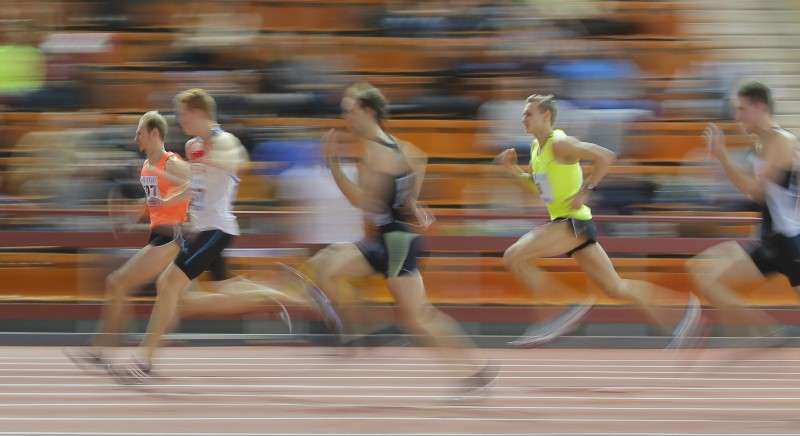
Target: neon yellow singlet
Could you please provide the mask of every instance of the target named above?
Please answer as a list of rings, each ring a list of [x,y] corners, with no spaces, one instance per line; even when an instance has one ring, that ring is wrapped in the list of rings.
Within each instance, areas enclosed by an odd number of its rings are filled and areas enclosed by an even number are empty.
[[[569,206],[570,198],[579,191],[583,183],[583,175],[580,163],[564,164],[557,162],[553,153],[553,142],[567,136],[564,131],[557,128],[548,138],[542,147],[541,154],[539,141],[534,139],[532,145],[530,166],[533,180],[536,185],[542,199],[546,204],[551,220],[568,217],[580,220],[588,220],[592,218],[590,207],[584,205],[576,210]]]

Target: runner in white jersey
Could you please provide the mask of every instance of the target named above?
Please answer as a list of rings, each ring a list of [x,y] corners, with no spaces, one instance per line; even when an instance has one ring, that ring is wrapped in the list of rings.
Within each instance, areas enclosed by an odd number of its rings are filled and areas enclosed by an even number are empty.
[[[233,208],[239,181],[237,174],[241,166],[247,162],[247,152],[235,136],[221,129],[215,121],[215,101],[202,89],[191,89],[179,94],[176,99],[179,122],[184,132],[194,137],[186,143],[186,152],[191,168],[189,188],[171,198],[176,200],[183,198],[191,198],[189,209],[189,229],[180,251],[173,263],[166,268],[157,280],[158,297],[151,316],[146,337],[142,343],[141,357],[123,371],[114,371],[126,382],[143,382],[150,377],[153,359],[163,336],[175,323],[180,302],[180,316],[196,314],[219,315],[244,312],[271,303],[322,306],[301,296],[288,295],[271,287],[239,278],[232,279],[217,293],[190,292],[190,287],[198,276],[222,260],[222,253],[239,233],[239,226]]]
[[[234,236],[239,235],[239,225],[232,209],[239,181],[236,172],[239,165],[247,160],[246,152],[235,136],[221,129],[220,125],[212,125],[209,130],[207,137],[194,137],[186,143],[186,153],[192,168],[191,189],[192,196],[189,210],[191,231],[197,233],[212,231],[217,231]],[[226,150],[226,161],[209,160],[208,153],[212,150]]]
[[[238,182],[237,174],[238,168],[248,160],[246,151],[234,136],[221,130],[215,122],[215,104],[212,97],[202,90],[192,89],[179,94],[176,99],[179,122],[184,132],[195,137],[186,144],[186,153],[191,166],[190,189],[186,189],[180,194],[180,198],[191,197],[189,231],[173,264],[169,265],[157,279],[158,298],[152,312],[146,336],[142,344],[142,357],[127,371],[143,376],[149,374],[154,356],[163,335],[168,331],[175,321],[180,300],[195,279],[217,261],[239,231],[232,207]]]
[[[783,274],[796,290],[800,290],[800,196],[798,155],[800,147],[795,136],[777,125],[773,118],[774,104],[769,87],[757,82],[749,82],[739,88],[735,102],[736,118],[745,132],[757,138],[752,173],[736,165],[728,154],[723,133],[718,127],[712,124],[705,132],[711,154],[718,160],[729,179],[743,193],[761,205],[762,221],[760,241],[746,251],[734,241],[724,243],[706,250],[687,264],[701,294],[720,310],[725,325],[740,325],[745,322],[753,336],[774,338],[781,333],[774,320],[762,311],[749,307],[735,293],[736,288],[751,290],[764,283],[768,275]],[[777,346],[782,343],[781,339],[764,343]]]

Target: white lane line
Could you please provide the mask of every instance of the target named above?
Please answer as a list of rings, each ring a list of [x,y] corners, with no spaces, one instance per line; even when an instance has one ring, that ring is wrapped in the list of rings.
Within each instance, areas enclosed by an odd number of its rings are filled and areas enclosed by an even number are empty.
[[[298,365],[302,365],[308,369],[313,367],[334,370],[359,370],[371,368],[385,368],[389,370],[398,370],[394,368],[442,367],[447,365],[440,362],[414,363],[356,363],[348,361],[334,360],[324,363],[310,363],[299,359],[294,363],[174,363],[157,361],[155,365],[166,367],[204,367],[227,368],[233,367],[260,368],[294,368]],[[634,366],[620,365],[575,365],[567,363],[561,364],[505,364],[502,359],[497,359],[498,365],[504,368],[589,368],[593,369],[606,368],[673,368],[686,364],[685,361],[676,360],[670,365],[638,365]],[[735,361],[734,362],[711,364],[692,364],[692,368],[712,369],[717,368],[731,368],[731,367],[763,370],[786,369],[798,369],[800,365],[784,365],[776,366],[754,365],[742,365]],[[75,365],[65,360],[59,363],[35,362],[14,363],[0,362],[1,365],[18,367],[9,369],[16,370],[20,367],[24,368],[31,367],[69,368]],[[470,364],[462,363],[451,366],[464,367],[481,367],[483,364]],[[0,367],[0,371],[5,369]]]
[[[340,376],[336,375],[324,376],[298,376],[290,377],[285,375],[275,376],[229,376],[220,374],[200,376],[151,376],[155,380],[282,380],[291,379],[314,380],[384,380],[405,379],[416,380],[420,379],[439,380],[463,380],[463,376],[397,376],[389,374],[380,376],[364,375],[356,375]],[[498,379],[519,380],[628,380],[651,381],[681,381],[704,382],[777,382],[781,383],[800,382],[800,378],[731,378],[715,377],[711,378],[690,376],[680,377],[645,377],[613,376],[579,376],[575,375],[563,376],[554,375],[536,376],[518,376],[508,377],[501,371]],[[96,378],[88,374],[73,375],[68,374],[58,376],[26,375],[0,376],[0,380],[7,379],[59,380],[77,378]],[[6,384],[0,382],[0,386],[6,386]]]
[[[591,401],[624,401],[685,402],[712,402],[716,401],[727,402],[793,402],[800,401],[800,397],[658,397],[614,396],[590,395],[586,396],[542,395],[494,395],[490,398],[500,400],[526,400]],[[0,392],[0,397],[100,397],[145,397],[152,398],[154,393],[147,391],[112,390],[92,392],[70,392],[60,393],[48,391],[44,392]],[[290,398],[303,399],[408,399],[412,400],[421,399],[442,399],[443,395],[403,395],[359,394],[291,394]],[[275,394],[239,393],[222,393],[194,392],[190,393],[168,392],[158,392],[154,394],[161,397],[175,397],[184,398],[188,395],[194,397],[251,398],[256,399],[260,398],[271,399],[276,398]],[[107,387],[117,387],[115,384]]]
[[[453,368],[410,369],[338,368],[323,369],[317,368],[296,368],[290,367],[277,369],[239,368],[241,367],[221,368],[179,368],[175,370],[185,373],[200,373],[207,374],[211,371],[221,371],[227,373],[279,372],[286,375],[295,373],[299,373],[298,377],[306,377],[305,373],[335,372],[340,373],[378,373],[394,376],[401,373],[452,374]],[[521,370],[507,369],[501,366],[501,374],[621,374],[652,375],[686,374],[688,370],[680,368],[664,371],[610,370],[574,370],[552,369],[541,369]],[[16,377],[32,373],[51,374],[60,374],[67,378],[76,375],[68,369],[79,369],[74,366],[66,366],[62,368],[0,368],[0,377]],[[774,375],[799,376],[800,372],[782,372],[775,371],[771,368],[762,368],[765,370],[760,372],[748,371],[714,371],[713,375],[722,375],[731,376],[738,375],[745,376]],[[4,373],[15,373],[8,375]],[[98,370],[98,374],[103,372]]]
[[[299,408],[361,408],[373,406],[369,403],[332,403],[327,405],[303,403],[279,402],[249,403],[237,402],[175,402],[153,401],[142,403],[105,403],[35,403],[14,403],[0,404],[0,409],[40,407],[57,407],[61,408],[84,407],[100,408],[135,407],[150,407],[161,408],[165,406],[176,407],[213,407],[262,408],[277,406]],[[689,412],[693,411],[702,412],[797,412],[797,408],[793,407],[784,408],[764,407],[760,408],[746,407],[670,407],[664,406],[652,407],[578,406],[503,406],[481,405],[459,405],[443,404],[441,405],[427,405],[418,407],[398,405],[389,405],[392,407],[430,410],[445,409],[488,410],[536,410],[615,411],[680,411]]]
[[[341,390],[372,390],[376,389],[397,390],[421,390],[444,389],[453,388],[449,385],[436,386],[382,385],[368,385],[364,386],[350,385],[314,385],[292,384],[146,384],[136,386],[143,386],[153,388],[200,388],[207,389],[211,388],[262,389],[303,389],[330,390],[334,389]],[[555,386],[495,386],[491,389],[496,390],[560,389],[586,389],[645,390],[687,390],[691,391],[698,390],[721,391],[800,391],[800,386],[743,387],[739,386],[636,386],[565,386],[561,385]],[[13,388],[73,388],[114,386],[114,383],[10,383],[8,384],[0,384],[0,387]]]
[[[559,432],[533,433],[529,432],[523,433],[454,433],[450,432],[444,433],[435,432],[415,433],[410,432],[398,433],[267,433],[226,433],[184,432],[161,432],[155,433],[143,432],[7,432],[0,431],[0,435],[4,436],[8,435],[21,436],[35,435],[52,436],[223,436],[326,436],[530,436],[549,435],[572,436],[757,436],[778,436],[797,435],[797,433],[698,433],[642,432],[616,432],[610,433],[590,432]]]
[[[335,360],[339,357],[328,355],[308,355],[296,354],[292,356],[239,357],[235,356],[226,357],[184,356],[164,356],[159,359],[167,361],[189,360],[210,361],[260,361]],[[594,359],[568,358],[550,359],[533,357],[527,358],[497,358],[501,361],[511,361],[545,363],[550,362],[555,364],[562,363],[587,363],[592,364],[596,362],[605,363],[669,363],[675,359]],[[400,356],[393,357],[389,356],[355,356],[347,360],[386,361],[392,362],[401,361],[429,361],[435,359],[422,356],[418,357]],[[34,363],[48,360],[53,361],[66,361],[66,356],[45,356],[39,357],[33,356],[23,359],[14,356],[2,355],[0,361],[7,360],[22,363]],[[781,363],[792,362],[800,362],[800,359],[741,359],[737,362],[768,363],[777,362]],[[286,349],[273,349],[264,346],[264,353],[285,353]],[[726,351],[734,352],[742,349],[728,348],[713,349],[721,354],[727,354]],[[219,353],[215,348],[196,349],[199,352]],[[529,352],[529,350],[516,350],[500,349],[497,351],[504,352],[511,351],[521,353]],[[468,359],[453,359],[452,362],[472,362]],[[792,349],[785,348],[781,350],[800,350],[800,347]],[[491,349],[486,349],[486,354],[491,355]],[[407,348],[411,350],[421,350],[416,348]],[[330,350],[339,350],[339,348],[330,348]],[[767,354],[771,350],[762,350]],[[597,351],[589,348],[588,352]],[[547,349],[538,351],[545,353]],[[702,350],[703,353],[711,350]],[[4,348],[0,347],[0,353]],[[760,349],[754,349],[755,353]]]
[[[20,417],[0,416],[0,421],[7,422],[53,421],[60,422],[77,422],[96,421],[101,422],[132,421],[191,422],[208,421],[415,421],[496,422],[587,422],[592,423],[601,422],[624,423],[653,423],[658,422],[681,423],[736,423],[747,424],[786,423],[786,420],[774,419],[717,419],[699,418],[695,419],[677,418],[552,418],[490,417],[434,417],[412,416],[300,416],[292,417],[272,416],[214,417],[174,417],[152,416],[118,417],[95,417],[91,416],[71,417]]]

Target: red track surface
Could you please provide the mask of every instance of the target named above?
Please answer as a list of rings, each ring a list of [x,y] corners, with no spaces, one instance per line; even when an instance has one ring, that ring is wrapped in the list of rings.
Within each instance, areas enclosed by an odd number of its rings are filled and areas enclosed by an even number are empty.
[[[800,428],[800,354],[797,349],[769,350],[720,350],[684,351],[559,349],[531,350],[479,350],[503,366],[489,398],[457,402],[443,400],[456,378],[435,360],[430,350],[407,348],[360,350],[353,358],[336,356],[333,349],[296,347],[200,348],[171,348],[164,351],[157,367],[160,377],[147,387],[119,386],[102,373],[90,374],[73,367],[57,348],[0,348],[0,434],[101,435],[202,435],[215,434],[266,435],[284,434],[329,435],[447,434],[452,435],[547,434],[665,435],[672,434],[798,434]]]

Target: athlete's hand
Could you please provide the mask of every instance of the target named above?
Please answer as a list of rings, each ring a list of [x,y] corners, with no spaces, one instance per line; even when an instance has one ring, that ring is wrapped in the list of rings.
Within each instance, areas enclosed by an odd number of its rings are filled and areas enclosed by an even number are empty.
[[[569,199],[570,201],[569,205],[571,209],[576,210],[580,208],[588,201],[591,191],[583,189],[579,191]]]
[[[336,161],[338,149],[338,132],[334,129],[330,129],[322,138],[322,154],[325,161],[329,166]]]
[[[517,162],[518,158],[515,149],[509,148],[498,154],[494,161],[505,169],[511,169]]]
[[[704,131],[704,137],[709,150],[710,155],[719,160],[727,155],[727,148],[725,142],[725,137],[723,131],[718,126],[710,122]]]
[[[414,226],[418,231],[422,232],[428,229],[436,220],[435,216],[427,209],[414,202],[412,206],[414,216],[416,222]]]

